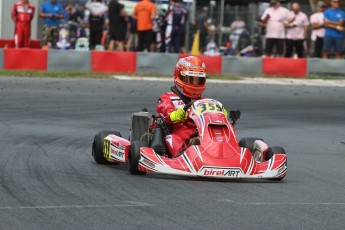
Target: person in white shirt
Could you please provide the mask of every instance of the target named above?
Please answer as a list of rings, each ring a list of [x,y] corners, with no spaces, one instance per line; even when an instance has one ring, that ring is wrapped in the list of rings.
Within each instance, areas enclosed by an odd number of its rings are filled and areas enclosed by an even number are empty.
[[[90,36],[89,41],[90,39],[89,45],[91,50],[95,49],[96,46],[101,44],[103,30],[103,26],[105,23],[105,15],[108,10],[108,7],[100,0],[88,0],[88,1],[85,6],[90,12],[89,18]]]
[[[326,7],[323,3],[319,5],[315,13],[310,16],[310,22],[312,30],[311,37],[312,44],[313,50],[313,57],[321,58],[322,56],[323,40],[325,32],[324,25],[324,15],[323,11],[327,8]]]
[[[295,2],[292,5],[292,10],[289,14],[288,19],[284,24],[287,29],[286,38],[286,50],[285,57],[289,58],[292,57],[294,47],[299,59],[304,57],[304,42],[306,38],[307,34],[307,30],[309,25],[309,21],[307,15],[300,11],[300,7],[299,3]]]
[[[284,21],[286,21],[289,13],[289,10],[285,8],[280,6],[280,0],[270,0],[271,7],[267,8],[264,12],[261,18],[261,23],[266,25],[266,56],[272,56],[274,47],[276,48],[278,57],[282,57],[284,53],[284,46],[285,34]]]

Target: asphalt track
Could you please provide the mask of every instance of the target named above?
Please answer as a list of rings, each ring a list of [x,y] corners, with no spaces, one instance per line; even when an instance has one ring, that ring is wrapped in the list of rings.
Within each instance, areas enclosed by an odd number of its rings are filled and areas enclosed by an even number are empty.
[[[91,156],[91,145],[93,137],[100,130],[120,130],[125,137],[129,134],[130,114],[146,106],[152,112],[160,93],[169,90],[170,83],[164,82],[121,81],[109,79],[59,79],[0,77],[0,229],[344,229],[345,221],[345,88],[325,87],[210,84],[206,92],[207,96],[218,99],[228,108],[241,109],[242,116],[237,125],[238,136],[262,136],[269,144],[284,146],[288,156],[288,174],[283,182],[261,181],[214,181],[157,175],[133,176],[128,173],[126,166],[96,165]]]

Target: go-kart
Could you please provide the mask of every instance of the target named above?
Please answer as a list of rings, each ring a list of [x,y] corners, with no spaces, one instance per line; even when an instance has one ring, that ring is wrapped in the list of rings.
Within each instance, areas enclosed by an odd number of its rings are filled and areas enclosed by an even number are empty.
[[[204,177],[230,179],[239,178],[264,178],[282,180],[287,174],[287,160],[285,150],[281,147],[269,147],[261,138],[243,138],[238,142],[236,131],[234,126],[241,115],[240,111],[230,111],[229,121],[223,112],[221,103],[213,99],[201,99],[186,104],[184,108],[188,113],[188,117],[196,126],[195,132],[186,141],[185,147],[177,157],[171,157],[165,145],[164,137],[170,132],[169,128],[162,117],[149,114],[146,110],[132,114],[132,127],[129,140],[122,138],[120,132],[110,131],[104,131],[97,134],[94,139],[92,149],[92,154],[96,162],[101,164],[109,162],[118,163],[127,163],[131,174],[142,175],[149,173],[157,173],[184,176]]]

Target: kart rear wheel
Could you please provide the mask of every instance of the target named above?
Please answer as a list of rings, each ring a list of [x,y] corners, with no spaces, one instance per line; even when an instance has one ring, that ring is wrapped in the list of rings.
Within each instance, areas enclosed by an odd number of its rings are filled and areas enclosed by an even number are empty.
[[[146,173],[147,172],[143,172],[138,169],[140,157],[140,148],[143,147],[149,147],[148,143],[143,141],[133,141],[131,145],[128,162],[129,168],[130,173],[134,175],[145,175]]]
[[[261,138],[258,138],[248,137],[246,138],[242,138],[239,142],[239,146],[245,148],[249,149],[252,154],[254,150],[254,142],[257,140],[265,141]]]
[[[97,134],[94,138],[94,139],[92,147],[92,155],[95,161],[99,164],[109,164],[112,162],[107,161],[105,157],[104,156],[103,150],[104,138],[110,134],[113,134],[117,136],[121,137],[121,136],[120,132],[114,131],[101,131],[101,132]]]

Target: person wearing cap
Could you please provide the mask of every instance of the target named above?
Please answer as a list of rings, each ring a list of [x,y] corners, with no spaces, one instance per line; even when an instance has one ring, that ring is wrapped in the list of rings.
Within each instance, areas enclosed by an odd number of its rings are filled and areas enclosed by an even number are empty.
[[[345,30],[344,28],[345,12],[338,8],[340,4],[339,0],[332,0],[331,3],[331,8],[327,9],[324,13],[324,17],[325,35],[323,43],[323,58],[327,58],[329,57],[329,53],[332,48],[333,47],[335,51],[336,59],[342,59],[343,43],[344,38],[344,34],[343,31]]]
[[[280,0],[271,0],[270,2],[271,6],[265,10],[261,17],[261,23],[266,26],[266,56],[270,57],[273,53],[273,49],[276,48],[277,54],[278,57],[282,57],[284,53],[284,46],[285,34],[284,21],[288,19],[289,10],[285,8],[280,6]]]
[[[309,24],[309,22],[308,18],[305,13],[301,12],[299,3],[295,2],[292,5],[292,11],[288,14],[288,19],[284,24],[287,29],[286,38],[286,50],[285,57],[289,58],[292,57],[294,47],[299,59],[304,57],[304,42],[307,36],[307,32]]]
[[[323,3],[324,2],[320,2],[317,8],[315,13],[310,16],[310,22],[312,30],[311,35],[311,40],[313,49],[313,53],[312,56],[314,57],[321,58],[322,56],[323,41],[325,32],[324,25],[324,13],[323,13],[326,7]]]

